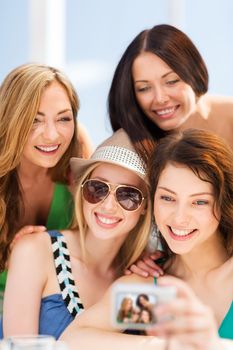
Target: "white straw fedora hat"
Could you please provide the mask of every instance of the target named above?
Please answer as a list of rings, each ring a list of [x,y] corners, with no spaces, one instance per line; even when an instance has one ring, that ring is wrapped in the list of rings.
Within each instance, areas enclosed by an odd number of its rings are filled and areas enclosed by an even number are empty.
[[[127,134],[123,129],[120,129],[114,133],[114,134],[99,145],[92,155],[90,159],[86,159],[74,157],[71,158],[70,163],[72,172],[75,178],[79,178],[89,166],[98,162],[104,162],[120,166],[133,171],[141,178],[147,183],[147,177],[146,168],[145,164],[142,159],[135,150],[133,145],[130,140]]]

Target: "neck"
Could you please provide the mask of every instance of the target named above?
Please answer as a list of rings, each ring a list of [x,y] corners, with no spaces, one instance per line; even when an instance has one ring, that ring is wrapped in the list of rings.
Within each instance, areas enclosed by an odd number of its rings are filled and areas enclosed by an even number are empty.
[[[38,179],[42,180],[49,177],[48,173],[48,169],[46,168],[41,167],[28,162],[26,160],[22,160],[19,165],[17,169],[17,172],[21,183],[23,184],[28,183],[26,184],[34,183],[38,181]]]
[[[125,236],[117,238],[115,237],[112,239],[104,239],[106,240],[96,238],[93,234],[87,233],[85,242],[85,246],[87,254],[87,262],[88,268],[91,268],[96,271],[102,274],[106,274],[111,271],[113,271],[113,262],[117,255],[125,239]]]
[[[186,254],[182,255],[176,255],[169,272],[170,273],[186,281],[191,280],[202,278],[207,276],[211,272],[221,267],[229,258],[220,238],[220,235],[216,235],[216,236],[205,242]]]

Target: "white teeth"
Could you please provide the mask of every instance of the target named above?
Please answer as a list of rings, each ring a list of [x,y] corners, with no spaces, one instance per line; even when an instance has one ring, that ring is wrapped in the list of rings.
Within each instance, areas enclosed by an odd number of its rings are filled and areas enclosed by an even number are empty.
[[[46,152],[51,152],[58,149],[59,146],[57,145],[55,146],[36,146],[37,149],[38,147],[38,149],[43,151]]]
[[[97,216],[99,221],[105,224],[113,224],[118,222],[118,220],[114,219],[110,219],[105,217],[99,216]]]
[[[175,111],[175,107],[171,107],[173,108],[169,108],[162,110],[158,110],[160,111],[156,110],[156,112],[158,115],[163,115],[171,113]]]
[[[171,227],[172,232],[176,235],[179,236],[185,236],[193,232],[194,230],[187,229],[179,230]]]

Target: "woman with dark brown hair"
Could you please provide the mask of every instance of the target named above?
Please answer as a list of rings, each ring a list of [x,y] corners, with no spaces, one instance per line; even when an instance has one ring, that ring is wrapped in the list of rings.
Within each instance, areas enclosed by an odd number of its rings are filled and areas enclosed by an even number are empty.
[[[148,160],[155,144],[170,132],[184,130],[190,128],[196,128],[209,130],[226,139],[233,149],[233,98],[212,96],[207,94],[208,86],[208,72],[204,61],[195,45],[185,33],[171,25],[163,24],[141,32],[134,39],[127,48],[119,62],[115,72],[109,94],[109,114],[112,127],[114,131],[120,128],[124,128],[144,159]]]

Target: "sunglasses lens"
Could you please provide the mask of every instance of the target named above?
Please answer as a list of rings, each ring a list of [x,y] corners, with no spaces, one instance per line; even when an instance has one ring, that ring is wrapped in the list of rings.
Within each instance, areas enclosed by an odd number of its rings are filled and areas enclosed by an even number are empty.
[[[95,204],[103,200],[107,195],[109,191],[108,185],[100,181],[96,180],[89,180],[83,184],[83,195],[86,201],[87,201],[92,204]]]
[[[143,199],[142,197],[142,193],[138,190],[136,188],[123,186],[116,189],[116,197],[121,206],[126,210],[131,211],[136,210],[141,204]]]

